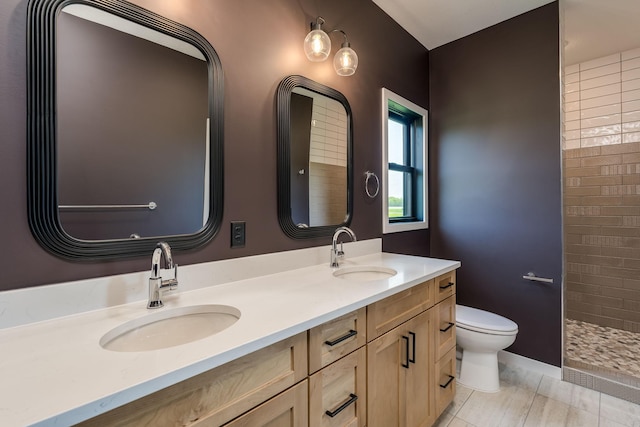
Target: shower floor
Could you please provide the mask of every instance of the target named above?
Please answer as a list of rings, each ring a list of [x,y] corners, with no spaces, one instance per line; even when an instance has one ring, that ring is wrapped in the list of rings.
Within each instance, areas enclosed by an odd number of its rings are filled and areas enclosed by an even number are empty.
[[[640,333],[631,332],[570,319],[565,319],[565,365],[572,367],[587,370],[624,383],[637,386],[640,381]]]

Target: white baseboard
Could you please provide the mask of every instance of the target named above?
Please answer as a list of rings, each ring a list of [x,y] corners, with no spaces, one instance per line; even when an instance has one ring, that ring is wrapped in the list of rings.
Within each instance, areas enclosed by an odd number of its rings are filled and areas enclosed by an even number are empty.
[[[502,350],[498,352],[498,361],[507,365],[519,367],[551,377],[560,380],[562,377],[562,372],[561,368],[542,362],[519,355]]]

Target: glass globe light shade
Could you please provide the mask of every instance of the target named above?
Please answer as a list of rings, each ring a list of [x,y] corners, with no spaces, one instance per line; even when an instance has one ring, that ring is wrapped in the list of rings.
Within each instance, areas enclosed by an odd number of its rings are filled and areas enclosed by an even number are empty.
[[[308,59],[313,62],[320,62],[326,60],[329,55],[331,48],[331,42],[329,36],[323,30],[316,28],[308,33],[304,41],[304,50]]]
[[[337,74],[341,76],[349,76],[354,74],[357,68],[358,64],[358,57],[355,51],[347,44],[343,44],[341,49],[336,52],[334,59],[334,68]]]

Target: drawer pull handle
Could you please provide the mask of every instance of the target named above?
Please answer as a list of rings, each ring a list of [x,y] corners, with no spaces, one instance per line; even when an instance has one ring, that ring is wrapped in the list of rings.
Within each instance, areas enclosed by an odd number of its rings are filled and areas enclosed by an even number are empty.
[[[410,334],[412,338],[412,357],[408,359],[409,362],[415,364],[416,352],[416,334],[413,332],[409,332],[409,336]]]
[[[405,342],[405,346],[406,362],[402,362],[401,365],[403,367],[408,369],[409,367],[410,360],[409,359],[409,337],[405,336],[402,336],[402,338]]]
[[[443,385],[444,384],[439,384],[441,388],[447,388],[450,384],[455,378],[454,376],[448,375],[449,378],[447,382]]]
[[[449,322],[448,321],[448,326],[443,329],[440,329],[440,332],[445,332],[449,330],[453,327],[455,323]]]
[[[330,417],[334,417],[341,412],[358,399],[358,396],[350,392],[349,399],[345,402],[339,407],[332,412],[328,410],[324,413]]]
[[[332,341],[325,341],[325,345],[326,344],[330,346],[333,346],[358,334],[356,330],[348,330],[350,331],[346,334]]]
[[[441,285],[438,287],[442,290],[449,288],[455,285],[455,283],[451,282],[450,282],[446,285]]]

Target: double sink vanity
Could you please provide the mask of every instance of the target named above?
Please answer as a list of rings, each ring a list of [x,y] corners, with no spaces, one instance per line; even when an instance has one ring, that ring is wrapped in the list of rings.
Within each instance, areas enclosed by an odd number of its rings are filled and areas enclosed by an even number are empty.
[[[460,262],[382,253],[379,240],[346,244],[347,259],[337,268],[331,268],[327,262],[313,264],[320,258],[328,259],[328,248],[324,247],[181,267],[180,291],[165,295],[163,308],[149,311],[141,301],[0,329],[2,391],[0,410],[3,425],[123,425],[313,425],[430,425],[453,398],[455,383],[455,271]],[[227,269],[254,270],[259,275],[221,284],[224,263]],[[163,337],[153,343],[126,333],[160,325]],[[296,262],[294,269],[274,273],[279,263]],[[116,336],[128,337],[116,347]],[[133,286],[144,292],[146,283]],[[201,326],[215,322],[213,330]]]

